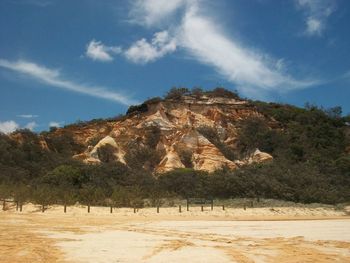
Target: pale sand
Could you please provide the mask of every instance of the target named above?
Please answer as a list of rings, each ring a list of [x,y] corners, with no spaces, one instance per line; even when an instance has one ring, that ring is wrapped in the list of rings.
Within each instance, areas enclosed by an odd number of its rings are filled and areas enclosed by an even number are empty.
[[[13,206],[9,211],[0,211],[0,262],[169,262],[350,262],[350,219],[345,212],[327,208],[293,208],[289,207],[277,208],[247,208],[247,210],[229,208],[224,211],[216,206],[212,212],[208,206],[203,213],[199,207],[192,207],[188,213],[185,206],[180,214],[177,208],[161,208],[158,215],[155,208],[144,208],[134,214],[132,209],[115,209],[111,215],[108,207],[91,207],[91,214],[87,213],[86,207],[68,207],[65,215],[62,206],[54,206],[42,213],[39,206],[26,205],[22,213],[15,211]]]

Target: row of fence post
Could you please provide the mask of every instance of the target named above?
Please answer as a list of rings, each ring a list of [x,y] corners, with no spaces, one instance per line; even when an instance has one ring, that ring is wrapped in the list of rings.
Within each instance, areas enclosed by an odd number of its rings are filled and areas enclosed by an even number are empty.
[[[23,209],[23,204],[16,201],[16,211],[18,211],[18,209],[21,213]],[[186,210],[189,211],[190,211],[190,206],[188,201],[187,199],[186,206]],[[3,209],[5,212],[6,208],[6,200],[3,200]],[[41,206],[41,211],[43,212],[46,210],[46,206],[44,205]],[[182,213],[182,206],[180,205],[179,204],[178,209],[179,213]],[[211,206],[210,207],[212,211],[214,208],[214,203],[212,199],[211,204]],[[67,204],[64,204],[64,213],[68,212],[67,211]],[[160,207],[158,204],[156,208],[157,213],[160,213]],[[87,212],[90,213],[90,204],[88,204],[87,207]],[[133,209],[134,213],[138,212],[138,208],[134,207]],[[254,204],[252,200],[250,203],[250,207],[253,208],[254,206]],[[243,209],[246,210],[247,206],[245,202],[243,205]],[[110,213],[113,213],[113,206],[110,206]],[[204,206],[202,204],[201,206],[201,212],[205,211],[204,210]],[[225,210],[225,205],[222,205],[222,210]]]
[[[178,206],[179,212],[180,213],[182,213],[182,206],[180,205]],[[160,209],[160,208],[158,205],[156,208],[157,213],[159,213]],[[204,207],[202,204],[201,206],[201,210],[203,213],[204,209]],[[185,210],[189,211],[189,205],[187,204],[186,208],[187,206],[187,209]],[[222,210],[225,210],[225,205],[222,205]],[[214,207],[212,203],[211,208],[212,211]]]

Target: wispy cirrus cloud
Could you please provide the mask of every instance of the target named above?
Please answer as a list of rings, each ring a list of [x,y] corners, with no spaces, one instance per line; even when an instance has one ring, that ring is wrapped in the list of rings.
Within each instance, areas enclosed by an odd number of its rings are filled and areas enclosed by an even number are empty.
[[[21,115],[16,115],[16,117],[24,118],[28,119],[35,118],[39,117],[39,115],[29,114],[19,114]]]
[[[152,28],[159,28],[162,24],[163,30],[169,31],[169,38],[173,38],[178,48],[183,50],[192,58],[203,64],[213,67],[219,74],[229,81],[237,85],[239,90],[243,93],[249,95],[272,91],[278,91],[282,92],[294,89],[304,88],[318,83],[318,80],[299,80],[288,74],[286,68],[281,66],[283,58],[274,59],[267,54],[254,48],[250,48],[242,44],[234,38],[228,35],[211,17],[211,10],[206,9],[206,0],[180,0],[170,3],[165,0],[141,0],[132,3],[130,14],[132,16],[131,21]],[[176,23],[173,22],[168,24],[163,21],[169,17],[177,17]],[[144,62],[151,62],[151,60]]]
[[[92,40],[87,44],[85,55],[91,59],[96,61],[107,62],[114,60],[113,55],[118,54],[122,52],[121,48],[117,46],[107,46],[102,43],[102,42],[94,40]]]
[[[287,75],[279,70],[280,60],[274,60],[262,52],[259,53],[241,45],[236,41],[228,36],[207,17],[200,14],[199,6],[195,4],[188,9],[182,21],[182,24],[177,36],[180,40],[180,45],[186,49],[192,57],[203,63],[214,67],[216,71],[225,77],[230,81],[239,85],[243,89],[246,87],[252,87],[267,90],[278,90],[282,88],[288,89],[306,86],[311,82],[298,81]]]
[[[4,59],[0,59],[0,67],[8,69],[20,74],[30,77],[46,85],[67,90],[83,94],[116,102],[125,105],[135,104],[136,102],[121,94],[117,92],[108,89],[104,87],[96,86],[82,83],[78,83],[65,78],[58,69],[51,69],[46,67],[26,60],[10,61]]]
[[[305,34],[309,36],[321,36],[326,28],[327,19],[336,9],[336,0],[295,0],[298,8],[304,12],[305,16]]]
[[[136,0],[131,2],[131,6],[129,14],[130,20],[131,22],[139,24],[145,26],[152,27],[150,26],[160,25],[174,16],[174,12],[185,6],[189,0],[173,0],[169,1],[165,0]]]

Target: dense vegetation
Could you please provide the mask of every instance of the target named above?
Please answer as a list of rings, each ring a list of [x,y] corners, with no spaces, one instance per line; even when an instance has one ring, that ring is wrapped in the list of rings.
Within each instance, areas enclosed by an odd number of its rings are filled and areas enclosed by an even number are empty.
[[[68,130],[57,134],[53,131],[36,134],[26,130],[19,131],[12,135],[16,140],[0,133],[0,198],[13,198],[20,202],[29,200],[45,205],[52,203],[62,203],[71,204],[77,202],[93,204],[112,204],[118,206],[141,206],[143,198],[148,198],[155,204],[163,197],[212,197],[219,198],[242,197],[256,197],[282,199],[290,201],[310,203],[314,202],[331,203],[350,202],[350,116],[342,117],[340,107],[327,110],[310,105],[300,108],[288,105],[250,101],[260,112],[278,121],[280,127],[272,130],[263,120],[253,118],[240,122],[239,143],[234,150],[221,142],[215,129],[202,127],[198,130],[221,150],[227,158],[232,159],[258,148],[275,156],[273,162],[246,167],[233,171],[225,169],[210,174],[191,169],[190,158],[191,154],[182,149],[181,158],[188,168],[175,170],[161,175],[155,175],[150,172],[160,160],[159,152],[154,150],[160,136],[156,127],[150,127],[144,143],[136,140],[130,142],[129,149],[125,157],[127,165],[115,161],[112,149],[107,146],[99,149],[98,154],[103,163],[99,165],[87,165],[72,159],[71,156],[82,151],[84,147],[75,142]],[[191,91],[185,88],[177,89],[173,88],[166,96],[167,99],[177,99],[184,95],[202,96],[200,95],[223,96],[237,98],[238,94],[219,88],[207,93],[198,88]],[[145,106],[131,108],[130,112],[145,111]],[[44,139],[47,143],[50,150],[42,148],[39,143]]]

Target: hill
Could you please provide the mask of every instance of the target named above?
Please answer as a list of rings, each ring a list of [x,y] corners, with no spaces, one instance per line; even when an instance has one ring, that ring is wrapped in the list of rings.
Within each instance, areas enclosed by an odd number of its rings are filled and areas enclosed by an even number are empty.
[[[139,105],[131,106],[125,115],[114,118],[81,122],[37,134],[24,130],[8,135],[0,135],[0,182],[3,196],[18,194],[39,200],[50,193],[54,202],[70,201],[101,202],[116,199],[125,204],[147,197],[160,197],[172,195],[189,196],[207,196],[223,198],[234,197],[259,197],[276,198],[300,202],[317,202],[332,203],[350,201],[350,131],[348,117],[341,117],[341,109],[337,107],[327,110],[310,105],[305,108],[242,99],[235,93],[219,88],[212,91],[204,91],[200,89],[172,88],[164,98],[152,98]],[[52,185],[58,191],[52,194]]]
[[[271,160],[272,156],[255,149],[243,153],[239,151],[238,133],[241,125],[248,119],[257,119],[267,124],[268,128],[277,127],[278,123],[272,119],[258,112],[256,107],[247,101],[231,97],[218,97],[218,94],[188,94],[178,97],[163,99],[151,99],[140,105],[130,107],[126,117],[113,121],[88,124],[80,127],[69,127],[56,130],[53,136],[57,136],[68,131],[72,134],[74,141],[83,146],[84,152],[74,155],[74,158],[90,164],[97,164],[103,162],[120,162],[126,165],[141,168],[159,173],[163,173],[178,168],[188,168],[211,172],[226,167],[233,169],[256,162]]]

